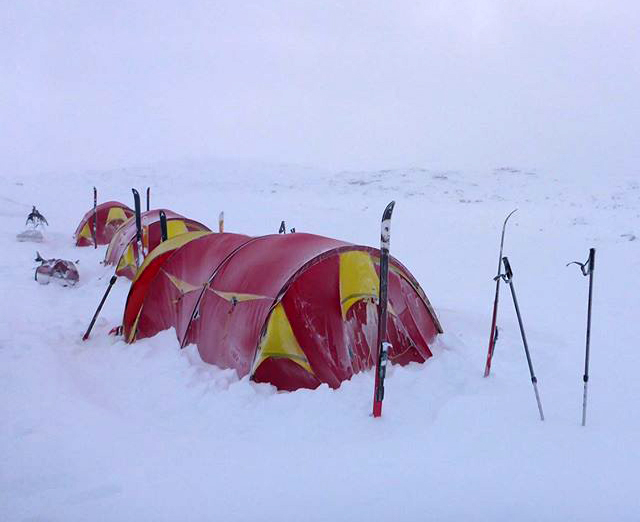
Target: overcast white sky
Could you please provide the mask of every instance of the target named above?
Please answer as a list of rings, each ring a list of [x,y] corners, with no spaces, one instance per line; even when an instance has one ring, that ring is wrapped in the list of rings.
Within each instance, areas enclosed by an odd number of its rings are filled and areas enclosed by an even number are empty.
[[[255,158],[341,168],[425,167],[466,168],[507,165],[556,170],[570,173],[622,171],[640,176],[640,0],[545,0],[403,0],[165,1],[56,1],[0,0],[0,174],[127,165],[174,158],[209,156]]]

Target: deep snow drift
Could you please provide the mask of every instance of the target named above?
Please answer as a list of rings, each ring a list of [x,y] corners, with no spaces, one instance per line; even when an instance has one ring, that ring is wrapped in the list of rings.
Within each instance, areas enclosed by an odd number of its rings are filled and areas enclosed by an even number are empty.
[[[218,162],[180,163],[108,171],[26,178],[3,177],[0,184],[2,218],[0,273],[3,288],[0,304],[0,519],[5,520],[324,520],[638,520],[640,516],[637,475],[640,464],[639,369],[640,181],[622,176],[566,180],[549,173],[501,167],[489,172],[448,172],[417,169],[330,173],[300,167]],[[193,346],[180,352],[172,330],[129,346],[106,333],[120,323],[129,282],[119,279],[88,342],[80,340],[113,270],[99,264],[106,248],[74,248],[71,233],[92,202],[91,186],[98,186],[100,202],[115,198],[131,205],[130,187],[152,187],[152,206],[165,206],[215,228],[219,211],[225,210],[227,231],[258,235],[276,232],[282,219],[296,229],[378,247],[380,213],[391,198],[397,201],[392,227],[391,252],[417,276],[446,329],[428,363],[390,370],[382,419],[370,418],[373,373],[359,374],[340,388],[280,393],[201,362]],[[502,287],[499,321],[500,330],[491,377],[483,379],[500,230],[505,214],[517,207],[507,232],[505,253],[509,256],[547,420],[540,423],[508,288]],[[589,408],[586,428],[580,427],[587,280],[566,262],[586,259],[590,246],[597,247]],[[79,260],[80,284],[74,289],[38,285],[33,279],[35,249],[45,256]],[[15,238],[34,203],[50,222],[44,244],[17,243]]]

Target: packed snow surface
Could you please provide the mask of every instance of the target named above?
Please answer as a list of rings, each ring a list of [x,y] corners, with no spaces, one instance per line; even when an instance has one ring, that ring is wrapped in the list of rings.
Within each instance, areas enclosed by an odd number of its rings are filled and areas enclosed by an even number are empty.
[[[212,161],[180,162],[105,171],[1,178],[0,341],[0,519],[8,521],[346,520],[639,521],[640,415],[639,291],[640,287],[640,179],[620,175],[586,178],[503,166],[480,172],[407,169],[354,172],[327,172],[301,167]],[[283,218],[289,228],[378,247],[380,213],[392,198],[397,202],[391,230],[391,250],[416,276],[434,305],[445,330],[427,364],[390,369],[382,419],[370,417],[373,383],[372,371],[357,375],[335,391],[325,387],[286,394],[202,362],[194,346],[179,351],[173,330],[129,345],[107,333],[121,321],[129,280],[119,279],[87,343],[80,340],[114,270],[100,264],[106,248],[74,248],[72,235],[83,214],[92,207],[92,185],[98,186],[99,202],[115,198],[132,206],[130,187],[151,188],[152,207],[167,207],[215,228],[219,211],[225,210],[227,231],[258,235],[276,232]],[[483,378],[502,220],[517,207],[507,229],[506,245],[547,420],[540,422],[509,289],[502,284],[499,317],[500,332],[490,379]],[[587,426],[580,426],[588,280],[568,261],[586,260],[590,246],[597,249],[594,289],[591,372]],[[44,256],[78,260],[81,282],[74,288],[37,284],[33,279],[36,249]],[[34,203],[50,222],[44,244],[18,243],[16,237]]]

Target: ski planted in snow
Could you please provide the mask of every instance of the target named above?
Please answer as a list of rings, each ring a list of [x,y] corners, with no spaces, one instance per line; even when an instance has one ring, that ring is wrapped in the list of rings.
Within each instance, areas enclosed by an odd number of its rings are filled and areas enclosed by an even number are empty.
[[[168,236],[167,221],[165,212],[161,210],[159,213],[161,230],[161,238],[162,242],[166,241],[168,238]]]
[[[384,381],[386,373],[386,366],[388,359],[388,355],[391,345],[387,340],[387,316],[388,294],[388,278],[390,235],[390,227],[392,214],[395,204],[394,200],[387,205],[382,216],[381,227],[380,270],[380,278],[379,294],[377,350],[373,407],[373,417],[380,417],[382,413],[382,404],[384,396]]]
[[[97,195],[97,191],[96,187],[93,187],[93,216],[92,237],[95,249],[97,249]]]
[[[484,373],[484,377],[488,377],[490,373],[493,354],[494,353],[495,343],[498,337],[497,317],[498,303],[499,299],[500,279],[501,267],[506,227],[509,219],[518,209],[515,209],[509,213],[503,223],[499,253],[497,274],[495,279],[496,283],[492,317],[489,343],[487,356]]]
[[[141,209],[140,196],[138,192],[135,188],[132,188],[134,198],[135,208],[136,234],[137,253],[136,260],[137,266],[140,267],[144,258],[143,247],[142,229],[141,220]]]

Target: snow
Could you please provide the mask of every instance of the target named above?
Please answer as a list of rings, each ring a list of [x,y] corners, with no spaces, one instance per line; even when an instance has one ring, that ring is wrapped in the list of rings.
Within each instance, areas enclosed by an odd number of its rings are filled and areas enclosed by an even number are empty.
[[[640,465],[638,412],[640,353],[637,349],[640,276],[640,185],[637,178],[606,175],[584,178],[510,167],[473,171],[410,169],[341,172],[245,161],[183,161],[61,175],[3,177],[0,183],[2,218],[0,272],[4,297],[0,302],[0,519],[9,521],[154,520],[520,520],[637,520],[640,515],[636,476]],[[373,373],[361,373],[339,387],[283,393],[201,362],[194,346],[179,351],[173,330],[130,345],[106,334],[121,321],[129,281],[119,279],[87,343],[80,340],[113,272],[99,264],[106,249],[74,248],[71,234],[92,203],[91,186],[98,186],[99,200],[117,199],[130,204],[130,186],[151,187],[152,207],[167,207],[215,227],[219,211],[225,210],[225,230],[257,235],[276,232],[283,218],[288,227],[377,247],[380,213],[391,198],[397,201],[392,224],[391,252],[419,279],[446,329],[427,364],[389,369],[382,419],[370,417]],[[514,269],[514,280],[547,418],[539,420],[516,319],[507,286],[502,286],[499,316],[500,333],[490,379],[483,379],[500,232],[504,215],[518,207],[508,226],[505,249]],[[597,248],[588,426],[580,427],[587,281],[569,261],[584,261],[591,246]],[[45,256],[78,260],[81,282],[74,288],[37,284],[33,279],[35,249]],[[50,223],[44,244],[18,243],[15,237],[34,203]]]

